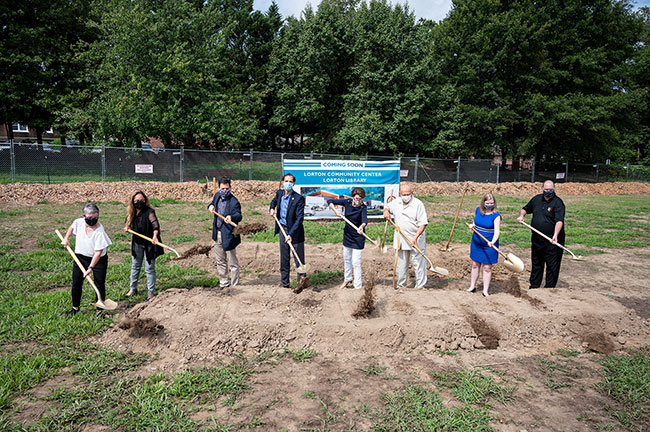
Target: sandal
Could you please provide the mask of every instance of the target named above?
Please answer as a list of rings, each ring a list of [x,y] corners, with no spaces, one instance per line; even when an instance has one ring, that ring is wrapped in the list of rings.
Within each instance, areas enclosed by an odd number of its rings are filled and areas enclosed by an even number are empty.
[[[125,297],[130,297],[137,294],[137,291],[135,290],[129,290],[127,294],[125,294]]]

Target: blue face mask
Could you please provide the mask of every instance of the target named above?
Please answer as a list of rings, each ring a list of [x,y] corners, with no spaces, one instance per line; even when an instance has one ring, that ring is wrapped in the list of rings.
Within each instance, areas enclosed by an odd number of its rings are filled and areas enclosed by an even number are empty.
[[[291,191],[294,185],[292,182],[288,182],[286,181],[283,183],[283,187],[285,191]]]
[[[552,197],[555,193],[554,189],[550,189],[552,190],[543,190],[543,196],[548,198]]]
[[[221,189],[220,188],[219,193],[222,198],[227,198],[230,194],[231,193],[230,189]]]
[[[495,206],[494,204],[486,204],[484,205],[487,210],[493,210]]]

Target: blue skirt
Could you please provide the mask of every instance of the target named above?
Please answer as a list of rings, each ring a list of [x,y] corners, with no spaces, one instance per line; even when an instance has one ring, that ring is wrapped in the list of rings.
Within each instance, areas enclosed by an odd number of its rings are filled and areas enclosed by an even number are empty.
[[[498,252],[493,248],[488,246],[487,242],[474,233],[472,238],[470,250],[470,259],[476,262],[490,265],[498,263]],[[487,232],[480,230],[479,231],[486,239],[491,240],[494,234],[493,232]],[[499,247],[498,240],[494,246]]]

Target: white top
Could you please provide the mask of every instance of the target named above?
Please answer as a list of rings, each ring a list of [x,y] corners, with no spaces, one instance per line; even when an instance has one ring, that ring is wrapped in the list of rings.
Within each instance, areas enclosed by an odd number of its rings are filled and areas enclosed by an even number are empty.
[[[73,221],[72,226],[72,233],[76,236],[75,249],[75,253],[89,257],[94,255],[95,251],[102,250],[101,256],[106,255],[108,246],[112,244],[102,225],[98,221],[98,227],[89,235],[86,234],[86,224],[84,218],[78,218]]]
[[[415,236],[419,227],[424,225],[428,225],[428,220],[424,204],[414,196],[409,203],[405,204],[399,196],[385,206],[393,216],[396,224],[408,238],[412,240]],[[399,249],[404,250],[411,250],[413,249],[408,241],[395,230],[393,241],[393,245],[394,249],[398,249],[397,244],[397,238],[401,236],[400,241]],[[417,243],[419,248],[423,251],[426,245],[425,232],[423,232],[418,239]]]

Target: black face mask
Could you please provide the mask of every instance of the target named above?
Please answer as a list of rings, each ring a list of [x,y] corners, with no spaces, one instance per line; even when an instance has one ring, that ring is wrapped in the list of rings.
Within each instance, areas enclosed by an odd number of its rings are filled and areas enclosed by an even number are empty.
[[[552,197],[555,193],[554,189],[550,189],[552,190],[543,190],[543,196],[548,198]]]
[[[87,225],[92,226],[96,225],[98,221],[98,218],[94,218],[86,217],[84,218]]]
[[[144,209],[146,205],[144,201],[138,201],[134,202],[134,207],[139,210],[140,210]]]

